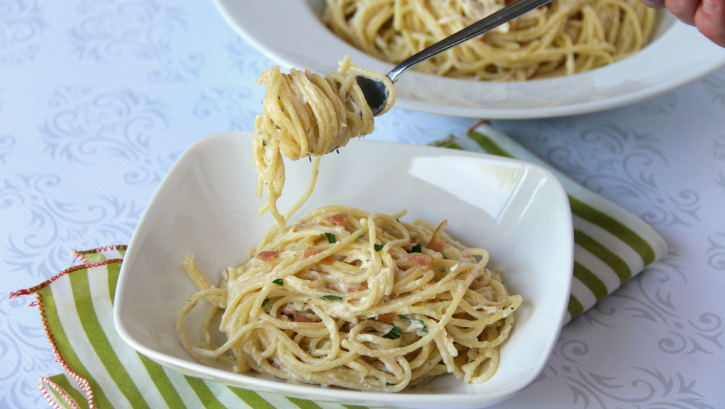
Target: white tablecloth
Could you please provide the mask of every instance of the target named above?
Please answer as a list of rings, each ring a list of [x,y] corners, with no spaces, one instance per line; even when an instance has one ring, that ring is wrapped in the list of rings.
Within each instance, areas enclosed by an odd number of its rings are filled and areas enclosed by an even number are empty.
[[[264,91],[253,80],[273,63],[240,39],[223,21],[209,1],[131,0],[0,0],[0,294],[31,286],[72,265],[71,250],[128,242],[140,215],[159,182],[178,155],[195,140],[210,133],[233,129],[251,129]],[[723,332],[725,273],[725,73],[725,69],[706,79],[645,102],[605,112],[575,117],[493,123],[577,180],[642,217],[664,236],[671,250],[667,256],[565,328],[545,371],[531,387],[499,407],[504,408],[711,408],[725,407],[725,357]],[[37,308],[28,307],[29,298],[11,299],[0,297],[0,408],[46,408],[36,385],[39,377],[61,373],[45,338]],[[376,123],[376,132],[368,138],[419,144],[452,134],[461,135],[474,121],[394,109]]]

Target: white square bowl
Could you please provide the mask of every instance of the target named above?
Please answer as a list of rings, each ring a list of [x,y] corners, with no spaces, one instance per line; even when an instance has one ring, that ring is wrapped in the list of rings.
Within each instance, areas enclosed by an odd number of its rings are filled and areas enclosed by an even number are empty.
[[[511,336],[501,347],[500,367],[492,378],[482,385],[468,385],[448,374],[429,384],[396,394],[365,392],[290,383],[255,374],[235,374],[219,362],[198,362],[183,349],[175,335],[176,313],[196,288],[180,266],[181,259],[192,253],[213,284],[219,281],[220,270],[243,260],[245,252],[259,241],[273,221],[270,215],[260,216],[255,212],[263,201],[256,198],[256,173],[251,160],[251,132],[228,132],[208,136],[190,147],[170,170],[145,210],[128,248],[119,276],[114,305],[114,322],[121,337],[138,352],[163,365],[192,376],[257,391],[277,393],[293,397],[357,405],[420,408],[480,408],[500,402],[529,385],[542,370],[557,339],[569,299],[573,261],[573,239],[572,220],[567,196],[556,176],[541,167],[521,161],[456,150],[361,140],[352,141],[340,154],[328,154],[322,160],[316,190],[297,216],[322,206],[336,204],[353,206],[371,212],[393,213],[405,207],[409,211],[404,220],[422,219],[435,224],[448,218],[450,235],[470,247],[481,247],[490,251],[489,267],[501,269],[510,292],[524,296]],[[311,165],[307,160],[287,163],[287,181],[279,206],[283,211],[298,199],[308,184]],[[201,311],[186,318],[189,338],[198,343],[198,325],[202,316]]]

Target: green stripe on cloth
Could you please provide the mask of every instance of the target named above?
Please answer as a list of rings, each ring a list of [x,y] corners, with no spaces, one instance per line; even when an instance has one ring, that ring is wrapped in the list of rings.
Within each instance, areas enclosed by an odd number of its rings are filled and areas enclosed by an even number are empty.
[[[59,394],[55,389],[48,387],[46,389],[48,393],[52,396],[55,401],[56,404],[65,409],[73,409],[73,408],[64,397]],[[79,406],[80,408],[80,405],[76,405]]]
[[[183,376],[194,391],[206,409],[227,409],[214,395],[204,381],[200,379],[187,376]]]
[[[655,259],[655,253],[649,243],[628,227],[612,217],[602,212],[575,198],[571,195],[568,195],[572,212],[573,214],[598,226],[619,238],[626,243],[639,254],[643,261],[645,266],[651,264]]]
[[[504,149],[499,145],[492,139],[486,135],[482,133],[475,131],[468,132],[468,136],[480,145],[480,147],[490,154],[512,158],[516,158]]]
[[[113,408],[97,382],[92,378],[72,348],[59,320],[57,308],[49,286],[40,290],[41,301],[45,314],[46,324],[61,355],[66,363],[80,376],[86,379],[89,383],[93,392],[94,400],[99,408]]]
[[[465,150],[462,146],[455,142],[451,141],[438,145],[441,147],[452,149]]]
[[[107,259],[102,253],[94,252],[92,253],[88,253],[83,255],[86,260],[86,263],[90,264],[95,263],[99,263],[107,260]]]
[[[113,304],[115,299],[115,295],[117,283],[120,271],[121,265],[120,261],[117,263],[110,263],[106,265],[108,272],[108,285],[110,297],[111,304]]]
[[[287,399],[293,403],[301,409],[323,409],[318,405],[312,401],[303,400],[295,398],[288,397]]]
[[[579,315],[583,313],[584,309],[582,304],[581,303],[574,295],[570,295],[570,298],[567,309],[571,316],[571,319],[573,319]]]
[[[234,393],[238,397],[248,405],[252,408],[257,409],[275,409],[274,406],[265,400],[255,392],[239,388],[233,387],[228,387],[228,389]]]
[[[632,275],[631,269],[624,260],[591,237],[582,231],[575,229],[574,232],[574,242],[607,264],[618,276],[621,284],[625,283]]]
[[[60,374],[49,378],[49,379],[57,385],[66,393],[81,407],[87,406],[87,401],[85,397],[69,383],[67,378],[64,374]]]
[[[573,276],[583,283],[594,295],[597,301],[599,301],[608,295],[608,291],[605,285],[600,278],[578,262],[574,260]]]
[[[83,407],[87,405],[87,401],[83,395],[74,388],[68,381],[64,374],[60,374],[50,378],[49,379],[61,388],[67,394],[72,398],[79,407]],[[65,400],[56,392],[55,394],[61,402]]]
[[[465,150],[465,148],[456,142],[457,138],[453,135],[449,135],[449,137],[443,139],[437,140],[429,144],[431,146],[441,147],[460,150]]]
[[[147,371],[165,402],[172,409],[186,407],[183,401],[160,365],[154,362],[148,358],[140,354],[137,354]]]
[[[88,281],[88,270],[80,270],[69,275],[78,317],[90,343],[111,378],[125,397],[134,404],[134,408],[150,409],[137,387],[120,361],[107,338],[98,320],[95,310],[89,307],[90,289]]]

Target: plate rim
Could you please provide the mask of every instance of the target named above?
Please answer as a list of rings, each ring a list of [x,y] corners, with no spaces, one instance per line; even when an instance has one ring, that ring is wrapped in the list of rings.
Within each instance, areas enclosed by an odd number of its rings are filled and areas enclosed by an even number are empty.
[[[314,400],[332,402],[355,402],[369,406],[373,403],[379,405],[402,403],[410,404],[423,403],[497,403],[510,397],[528,387],[539,375],[544,368],[559,338],[567,311],[568,300],[572,284],[573,276],[569,275],[566,280],[567,284],[559,306],[554,310],[560,312],[553,323],[557,327],[556,334],[545,346],[546,354],[540,360],[531,375],[522,382],[512,388],[480,394],[418,393],[414,394],[361,391],[333,388],[323,388],[319,385],[273,381],[237,374],[208,366],[200,362],[190,362],[150,349],[135,340],[124,325],[123,309],[125,305],[123,299],[130,278],[127,272],[131,263],[122,263],[117,283],[113,306],[114,326],[121,339],[133,349],[160,364],[178,371],[181,370],[189,372],[183,374],[209,380],[222,380],[228,385],[234,385],[256,391],[263,391]],[[147,233],[140,228],[147,224],[146,219],[150,217],[151,204],[157,200],[163,188],[175,174],[176,169],[187,165],[188,158],[216,140],[229,137],[252,136],[254,131],[226,131],[211,134],[197,140],[182,153],[161,181],[144,210],[127,248],[124,259],[133,259],[140,250],[136,249]],[[455,156],[485,158],[491,160],[520,164],[539,171],[552,181],[558,197],[566,204],[567,193],[561,182],[551,171],[539,165],[521,160],[483,153],[450,149],[449,153]],[[569,215],[563,227],[567,239],[566,254],[570,271],[573,267],[574,255],[573,222],[568,206],[563,206],[564,211]],[[407,144],[366,139],[362,139],[358,142],[374,145],[394,145],[400,147]],[[442,148],[422,145],[408,145],[423,150],[437,150]]]
[[[395,106],[401,108],[426,113],[469,118],[479,118],[498,120],[550,118],[572,115],[579,115],[609,110],[640,102],[674,90],[697,81],[725,67],[725,51],[709,60],[710,64],[701,65],[696,74],[688,76],[683,76],[628,94],[594,101],[541,108],[511,108],[501,109],[458,107],[410,100],[398,97]],[[230,12],[228,5],[232,0],[212,0],[216,8],[228,25],[247,42],[267,57],[280,64],[287,67],[294,67],[298,64],[292,59],[257,40],[254,34],[246,29]],[[694,28],[676,20],[664,35],[686,33]],[[350,45],[352,49],[374,59],[378,59]],[[704,41],[710,41],[698,33]],[[378,60],[382,63],[390,65],[390,63]],[[446,79],[465,81],[453,78]]]

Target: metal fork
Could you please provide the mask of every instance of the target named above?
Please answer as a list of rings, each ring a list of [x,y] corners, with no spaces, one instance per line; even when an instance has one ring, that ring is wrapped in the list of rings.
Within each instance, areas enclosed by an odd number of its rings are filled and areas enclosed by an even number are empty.
[[[401,74],[410,68],[455,46],[489,31],[531,10],[550,2],[552,0],[519,0],[448,37],[408,58],[391,70],[386,76],[394,83]],[[379,115],[386,107],[388,96],[388,90],[383,82],[361,75],[357,75],[356,80],[375,116]]]

